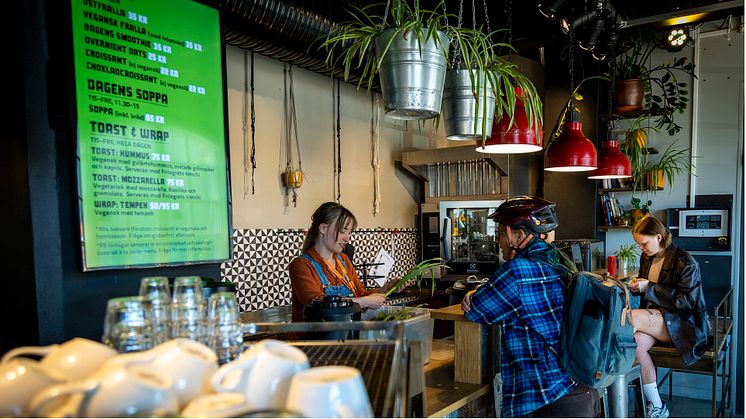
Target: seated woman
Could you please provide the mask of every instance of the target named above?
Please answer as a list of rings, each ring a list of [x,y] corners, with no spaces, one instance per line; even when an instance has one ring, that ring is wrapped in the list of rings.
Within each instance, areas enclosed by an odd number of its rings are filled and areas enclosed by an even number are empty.
[[[641,367],[644,395],[648,402],[646,409],[646,418],[666,418],[669,414],[667,407],[661,400],[657,389],[656,378],[656,369],[648,352],[656,343],[674,344],[685,365],[691,365],[700,358],[706,346],[709,333],[709,326],[706,312],[699,267],[696,261],[684,250],[672,244],[671,232],[657,219],[651,216],[646,216],[633,228],[633,238],[642,251],[639,276],[631,279],[629,287],[632,292],[642,294],[641,308],[632,311],[637,347],[636,360]]]
[[[303,321],[303,307],[314,299],[328,295],[350,297],[363,308],[376,309],[383,305],[385,287],[370,291],[363,286],[350,259],[343,251],[349,241],[352,230],[358,225],[356,219],[350,211],[341,205],[333,202],[328,202],[321,205],[312,216],[312,223],[307,233],[303,246],[303,254],[292,261],[289,266],[290,277],[292,285],[292,321]]]

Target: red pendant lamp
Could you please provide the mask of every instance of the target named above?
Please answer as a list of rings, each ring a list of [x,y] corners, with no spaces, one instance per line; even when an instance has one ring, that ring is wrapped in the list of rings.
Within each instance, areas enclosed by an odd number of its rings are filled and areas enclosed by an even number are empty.
[[[598,168],[590,172],[588,178],[591,179],[618,179],[631,177],[632,172],[631,167],[631,162],[628,156],[621,152],[618,146],[618,141],[614,139],[609,139],[602,142],[602,146],[598,162]]]
[[[537,121],[538,126],[529,127],[529,121],[527,117],[524,103],[522,99],[522,90],[519,86],[515,86],[516,99],[513,125],[509,127],[511,116],[505,111],[501,118],[495,120],[493,124],[491,137],[486,140],[483,145],[478,145],[476,151],[481,153],[500,154],[515,154],[535,152],[542,149],[542,125]]]
[[[562,133],[548,145],[545,155],[544,162],[545,171],[566,172],[575,172],[596,170],[597,166],[597,154],[594,144],[582,133],[582,124],[579,120],[579,113],[571,104],[571,108],[567,114],[567,119]]]

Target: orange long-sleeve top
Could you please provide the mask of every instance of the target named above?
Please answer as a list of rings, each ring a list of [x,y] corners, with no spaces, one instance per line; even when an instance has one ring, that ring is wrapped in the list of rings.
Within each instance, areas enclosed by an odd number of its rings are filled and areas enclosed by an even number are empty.
[[[311,262],[302,257],[297,257],[288,266],[292,287],[292,321],[303,321],[303,307],[313,299],[324,296],[324,289],[322,285],[321,280]],[[355,297],[368,296],[371,292],[365,289],[352,263],[345,253],[334,254],[334,258],[340,258],[343,260],[347,275],[352,281],[353,289],[351,289]],[[339,278],[328,266],[321,255],[312,248],[305,252],[322,267],[322,271],[325,275],[330,285],[346,285],[342,278]]]

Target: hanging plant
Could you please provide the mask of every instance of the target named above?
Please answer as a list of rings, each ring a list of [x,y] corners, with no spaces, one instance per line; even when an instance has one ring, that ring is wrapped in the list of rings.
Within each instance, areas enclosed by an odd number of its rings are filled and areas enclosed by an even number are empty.
[[[372,88],[376,75],[380,75],[380,80],[387,116],[402,119],[425,119],[439,116],[446,68],[474,70],[470,74],[474,96],[478,97],[480,90],[479,76],[474,80],[474,75],[485,73],[489,84],[496,97],[494,114],[502,115],[505,111],[511,116],[515,108],[516,96],[512,84],[515,80],[524,91],[524,101],[528,103],[527,112],[532,124],[541,119],[541,100],[533,84],[517,70],[517,66],[498,57],[497,50],[510,46],[500,43],[492,43],[489,35],[478,29],[461,28],[448,25],[448,18],[455,16],[445,13],[443,0],[431,10],[420,8],[419,0],[413,0],[411,5],[405,0],[394,0],[387,3],[381,15],[381,4],[351,8],[352,21],[337,26],[326,36],[321,46],[327,50],[326,64],[332,68],[342,64],[346,81],[354,68],[362,73],[357,87],[365,85],[368,90]],[[414,88],[410,90],[406,87],[394,87],[393,83],[404,81],[400,74],[412,74],[412,61],[416,69],[418,59],[427,60],[427,65],[420,67],[422,80],[427,80],[427,87]],[[399,43],[408,43],[410,51],[420,52],[407,56],[408,71],[397,71],[389,66],[397,63],[390,56],[401,53]],[[400,105],[392,97],[407,92],[414,93],[406,98],[426,105],[423,112]],[[435,80],[429,80],[434,73]],[[487,106],[484,100],[480,106]]]

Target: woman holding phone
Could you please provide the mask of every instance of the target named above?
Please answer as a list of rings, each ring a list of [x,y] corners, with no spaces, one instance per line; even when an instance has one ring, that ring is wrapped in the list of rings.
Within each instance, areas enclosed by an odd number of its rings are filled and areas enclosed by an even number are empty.
[[[678,351],[685,365],[690,365],[697,361],[705,350],[709,333],[709,327],[702,287],[701,277],[698,264],[688,252],[672,244],[671,232],[656,217],[648,216],[638,222],[633,229],[634,240],[642,251],[639,276],[630,280],[629,287],[632,292],[641,295],[641,308],[632,311],[637,347],[636,360],[641,366],[644,394],[647,401],[646,418],[666,418],[669,414],[667,407],[662,401],[657,390],[656,377],[656,368],[648,352],[657,343],[672,344]]]

